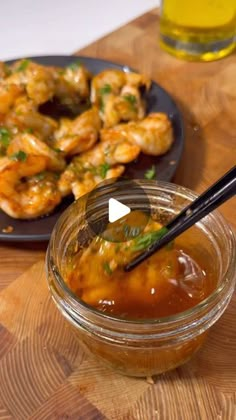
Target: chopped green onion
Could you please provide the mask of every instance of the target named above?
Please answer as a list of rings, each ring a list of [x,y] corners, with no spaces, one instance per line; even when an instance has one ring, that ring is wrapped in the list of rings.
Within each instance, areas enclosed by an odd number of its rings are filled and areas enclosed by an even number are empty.
[[[27,155],[24,151],[20,150],[19,151],[15,153],[10,156],[10,159],[16,161],[22,161],[22,162],[26,161],[27,157]]]
[[[32,134],[33,133],[33,129],[30,127],[26,128],[24,131],[24,133],[27,133]]]
[[[111,275],[113,272],[111,268],[110,267],[109,263],[108,262],[104,262],[103,264],[103,268],[105,272],[109,275]]]
[[[134,95],[130,94],[127,94],[122,97],[125,99],[134,109],[137,103],[137,99]]]
[[[30,63],[30,60],[26,59],[24,61],[23,59],[17,68],[16,71],[18,72],[25,71]]]
[[[146,171],[144,175],[145,179],[151,180],[155,178],[156,174],[156,170],[154,165]]]
[[[107,94],[111,93],[112,89],[110,85],[109,84],[105,84],[105,85],[101,87],[99,91],[101,95]]]
[[[45,179],[45,177],[47,173],[47,172],[44,171],[35,175],[35,178],[40,181],[44,179]]]
[[[81,62],[78,60],[76,60],[76,61],[68,65],[67,67],[71,69],[72,70],[77,70],[80,66],[81,68]]]
[[[99,108],[101,112],[104,112],[105,105],[102,97],[101,96],[100,101]]]
[[[169,230],[165,227],[163,227],[157,231],[148,232],[136,238],[133,243],[133,246],[131,246],[131,251],[135,252],[140,251],[147,249],[154,243],[158,240],[162,238],[168,231]]]
[[[106,177],[107,173],[110,168],[110,165],[107,163],[103,163],[105,164],[101,164],[98,168],[98,173],[104,180]]]
[[[8,146],[10,142],[10,133],[8,129],[4,127],[0,127],[0,142],[1,142],[3,146],[8,147]]]

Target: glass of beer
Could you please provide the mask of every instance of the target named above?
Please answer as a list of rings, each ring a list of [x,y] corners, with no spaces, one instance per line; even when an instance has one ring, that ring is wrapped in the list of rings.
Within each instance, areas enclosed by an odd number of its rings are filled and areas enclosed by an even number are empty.
[[[221,58],[229,54],[235,48],[236,40],[236,0],[162,0],[161,7],[160,34],[160,41],[162,48],[178,57],[191,60],[209,61]]]

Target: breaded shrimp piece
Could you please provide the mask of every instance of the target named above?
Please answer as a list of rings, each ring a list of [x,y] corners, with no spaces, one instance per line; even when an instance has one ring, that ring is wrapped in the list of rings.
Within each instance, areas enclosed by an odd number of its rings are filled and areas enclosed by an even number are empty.
[[[101,141],[104,142],[113,142],[119,139],[128,140],[139,146],[142,152],[146,154],[156,156],[161,155],[167,152],[173,143],[173,131],[171,123],[167,115],[162,113],[153,113],[148,115],[145,119],[139,122],[131,122],[127,124],[122,124],[109,129],[102,129],[100,133]]]
[[[61,153],[56,151],[52,149],[46,144],[35,136],[31,134],[27,133],[22,133],[17,135],[12,139],[10,144],[7,149],[7,155],[10,157],[21,151],[28,155],[39,156],[43,156],[45,160],[46,164],[46,169],[61,172],[65,167],[66,163]]]
[[[25,161],[12,160],[7,157],[0,158],[0,208],[11,217],[19,219],[26,219],[35,218],[47,214],[52,211],[61,200],[61,195],[57,187],[57,180],[54,174],[45,175],[43,179],[35,175],[45,170],[47,165],[47,160],[42,156],[28,156]]]
[[[73,120],[65,119],[61,119],[59,127],[54,133],[55,137],[54,145],[61,150],[67,155],[71,156],[85,151],[91,148],[96,142],[98,138],[100,127],[101,129],[101,122],[97,108],[94,107],[83,113]]]

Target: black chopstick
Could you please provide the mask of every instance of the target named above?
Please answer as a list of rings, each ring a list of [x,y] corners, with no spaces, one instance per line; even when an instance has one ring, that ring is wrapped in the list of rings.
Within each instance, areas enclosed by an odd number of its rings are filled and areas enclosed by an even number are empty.
[[[236,166],[234,166],[221,178],[208,189],[189,205],[182,210],[175,218],[166,225],[167,233],[158,240],[143,253],[139,255],[124,267],[124,271],[130,271],[156,252],[164,246],[166,245],[190,227],[223,203],[236,194]]]

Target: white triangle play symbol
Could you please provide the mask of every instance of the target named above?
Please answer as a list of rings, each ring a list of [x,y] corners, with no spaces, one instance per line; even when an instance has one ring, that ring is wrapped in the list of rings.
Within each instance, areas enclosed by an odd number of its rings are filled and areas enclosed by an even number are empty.
[[[109,210],[109,222],[112,223],[116,221],[125,216],[131,212],[131,209],[127,206],[123,204],[117,200],[113,198],[110,198],[108,203],[109,205],[108,212]]]

